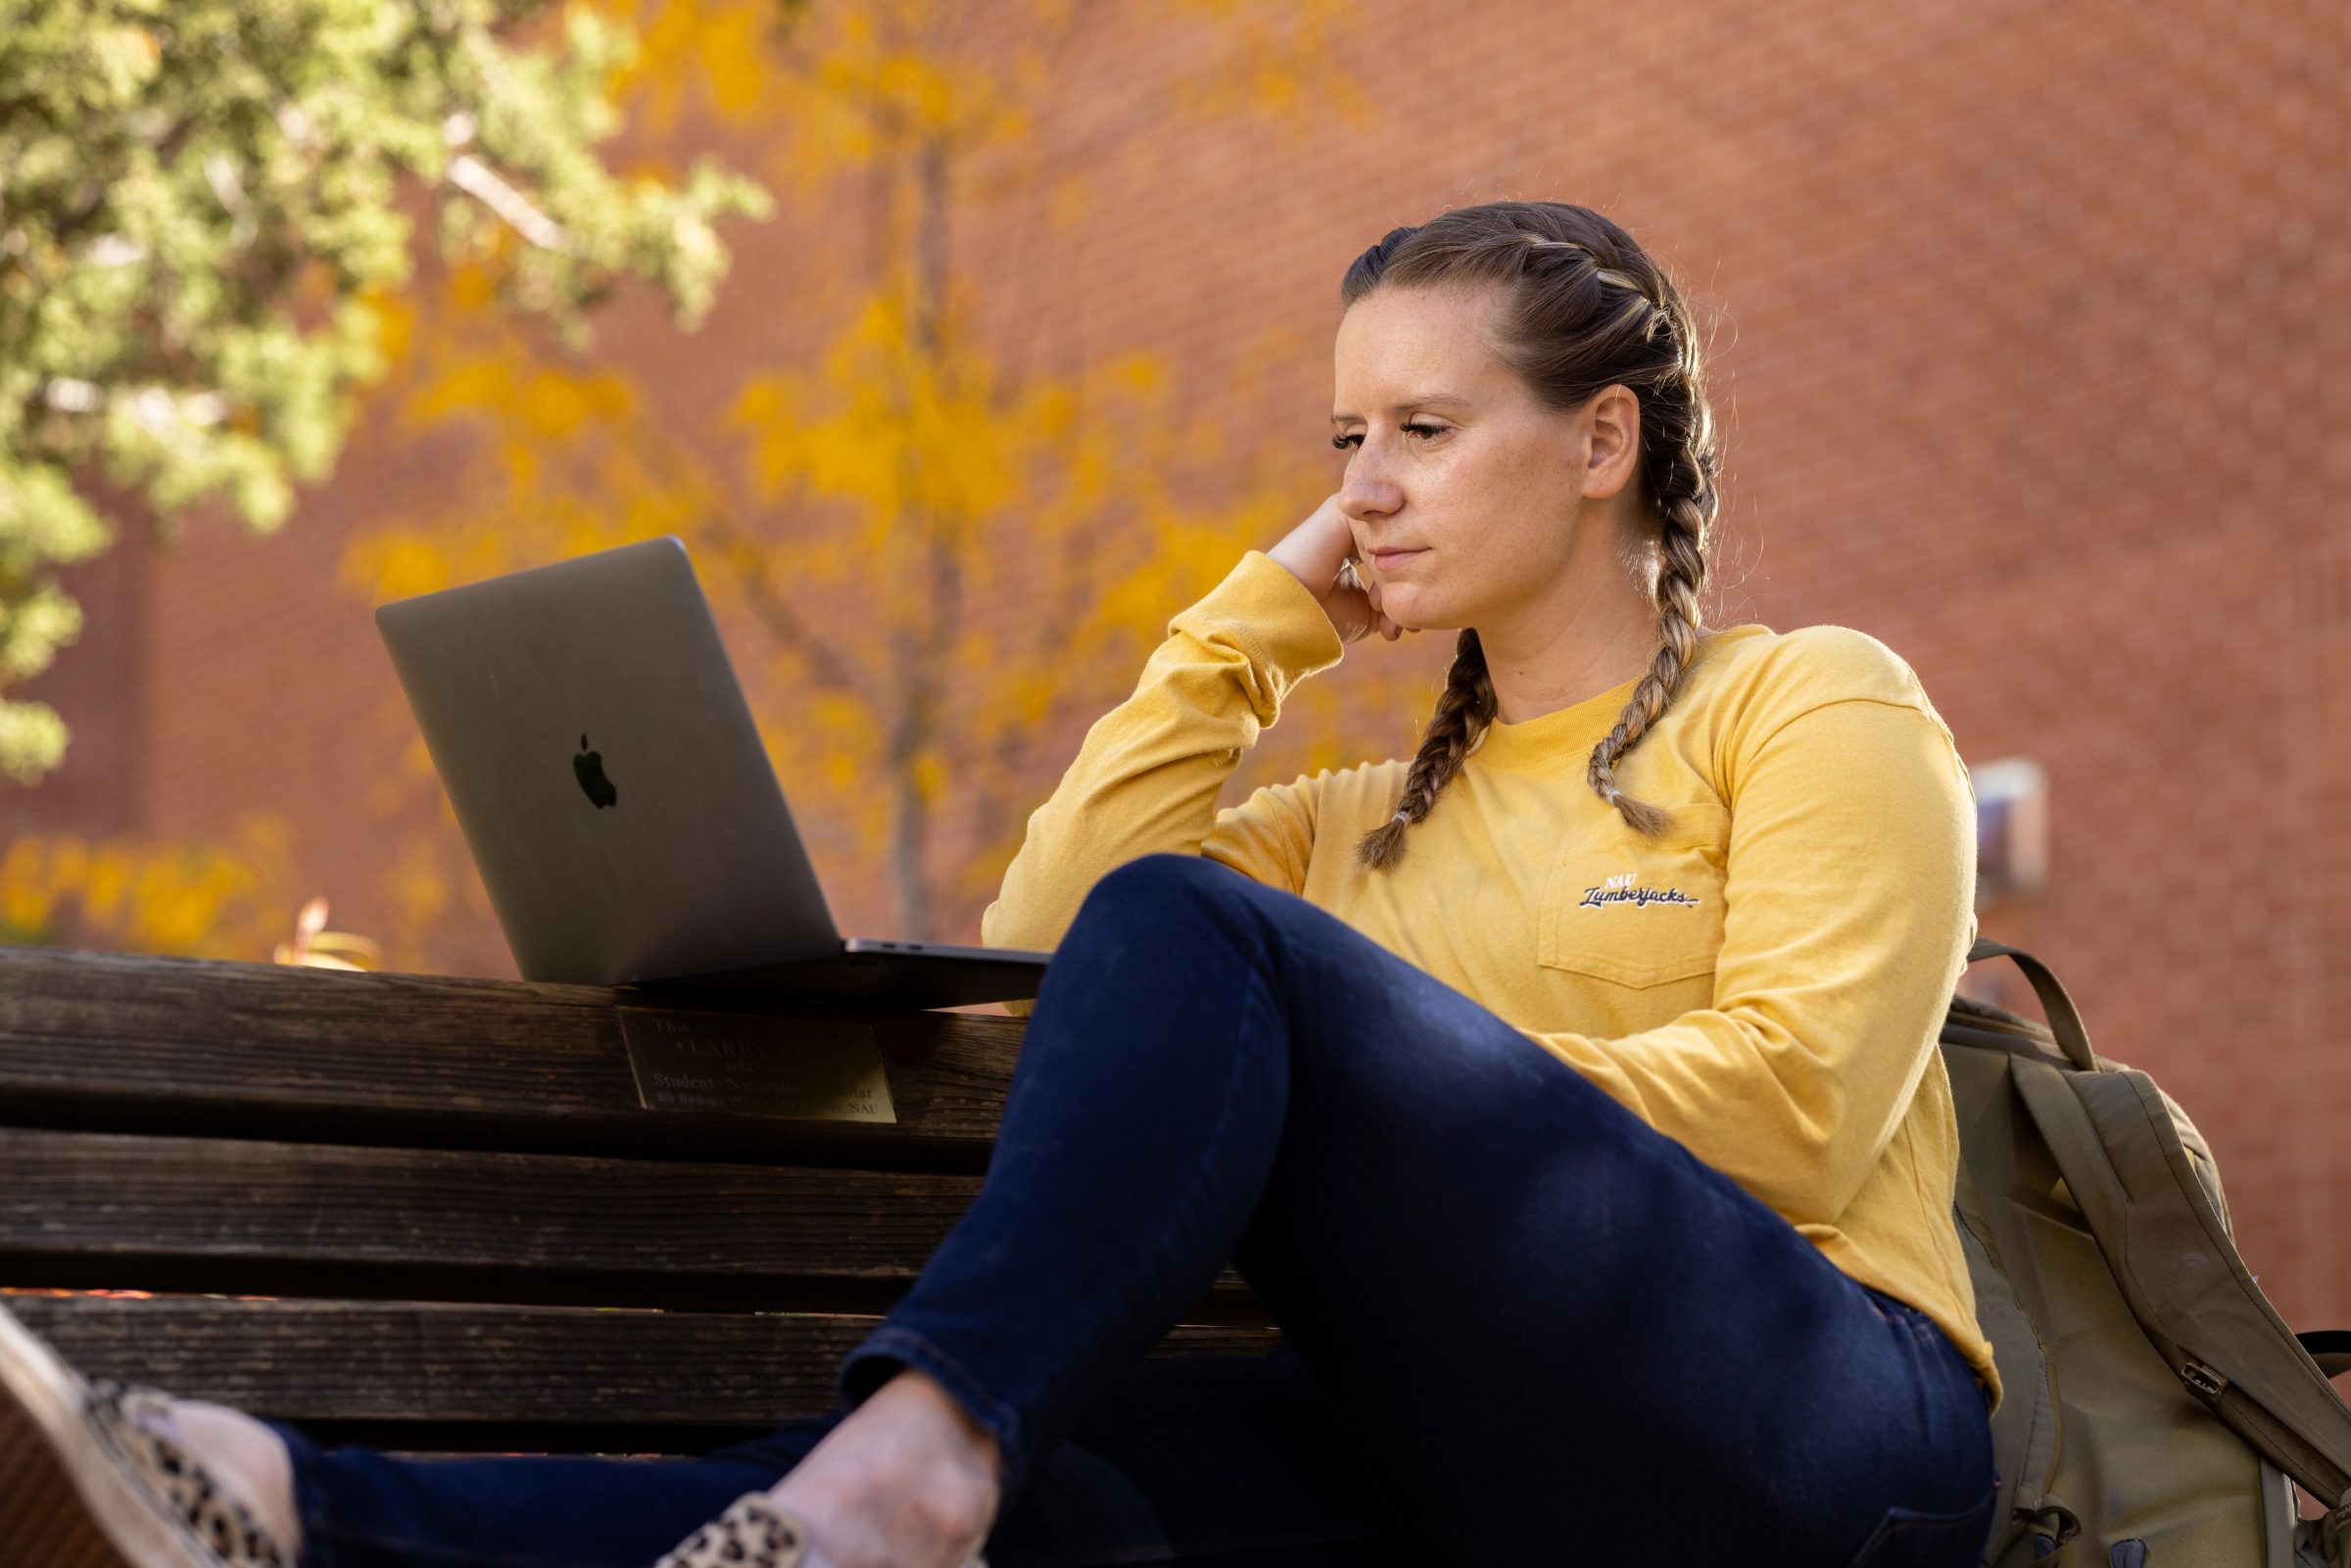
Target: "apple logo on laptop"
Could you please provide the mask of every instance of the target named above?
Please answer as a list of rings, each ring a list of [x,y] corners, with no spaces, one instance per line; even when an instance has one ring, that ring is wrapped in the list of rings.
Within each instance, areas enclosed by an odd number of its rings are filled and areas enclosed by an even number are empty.
[[[615,805],[617,800],[617,788],[604,777],[600,762],[600,753],[588,749],[588,736],[583,733],[580,753],[572,759],[574,770],[585,792],[598,809]]]

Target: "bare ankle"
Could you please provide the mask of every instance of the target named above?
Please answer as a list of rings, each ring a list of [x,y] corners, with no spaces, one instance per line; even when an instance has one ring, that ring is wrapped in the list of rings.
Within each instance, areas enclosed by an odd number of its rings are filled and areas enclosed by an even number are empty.
[[[956,1568],[977,1551],[991,1528],[1001,1501],[1003,1465],[1000,1448],[992,1434],[971,1418],[944,1389],[926,1375],[906,1369],[868,1397],[777,1484],[769,1496],[809,1525],[821,1562],[908,1564],[926,1568]]]
[[[961,1403],[936,1380],[916,1368],[906,1367],[866,1400],[867,1406],[888,1400],[888,1408],[894,1418],[915,1420],[945,1435],[954,1448],[967,1453],[993,1488],[1001,1489],[1004,1471],[1002,1449],[992,1432],[972,1417]]]

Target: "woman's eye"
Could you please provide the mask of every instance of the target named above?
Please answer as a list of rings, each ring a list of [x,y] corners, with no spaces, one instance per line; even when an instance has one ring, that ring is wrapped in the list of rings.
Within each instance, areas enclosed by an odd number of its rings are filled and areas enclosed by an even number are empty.
[[[1445,427],[1419,422],[1409,422],[1398,427],[1402,431],[1425,441],[1447,432]],[[1352,450],[1361,444],[1363,437],[1360,432],[1342,435],[1334,435],[1331,441],[1333,447],[1342,450]]]

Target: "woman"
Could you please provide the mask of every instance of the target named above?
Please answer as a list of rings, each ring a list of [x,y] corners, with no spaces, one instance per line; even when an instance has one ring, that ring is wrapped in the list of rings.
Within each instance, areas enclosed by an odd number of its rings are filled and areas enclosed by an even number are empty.
[[[1858,632],[1701,626],[1717,456],[1693,316],[1665,275],[1616,224],[1573,205],[1498,202],[1395,230],[1355,261],[1342,284],[1333,442],[1348,452],[1343,489],[1174,621],[1132,696],[1092,728],[983,919],[987,943],[1058,949],[1032,1017],[985,1188],[909,1294],[840,1367],[844,1412],[699,1461],[495,1460],[407,1464],[160,1395],[95,1400],[80,1417],[24,1413],[72,1376],[7,1324],[16,1449],[17,1529],[79,1521],[67,1471],[117,1515],[197,1466],[237,1502],[186,1508],[257,1563],[631,1568],[707,1518],[664,1562],[955,1568],[984,1545],[997,1565],[1122,1561],[1974,1565],[1991,1525],[1994,1376],[1950,1216],[1957,1131],[1934,1035],[1973,935],[1971,797],[1950,737],[1906,665]],[[1271,785],[1220,812],[1218,790],[1295,683],[1337,662],[1346,641],[1460,627],[1449,682],[1415,756]],[[1137,1364],[1229,1258],[1285,1329],[1288,1354]],[[117,1547],[88,1561],[213,1568],[209,1558]]]

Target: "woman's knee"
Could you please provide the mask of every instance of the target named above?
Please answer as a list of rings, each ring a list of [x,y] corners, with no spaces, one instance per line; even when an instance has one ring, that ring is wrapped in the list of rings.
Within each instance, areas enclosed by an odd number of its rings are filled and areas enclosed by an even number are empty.
[[[1096,880],[1083,905],[1138,903],[1147,908],[1172,907],[1188,898],[1227,896],[1252,884],[1249,879],[1227,866],[1197,853],[1153,852],[1123,863]]]
[[[1158,852],[1124,863],[1097,880],[1079,918],[1165,935],[1154,953],[1197,964],[1220,949],[1265,971],[1270,997],[1299,1034],[1330,1033],[1339,1064],[1386,1077],[1386,1069],[1368,1065],[1390,1045],[1407,1052],[1428,1053],[1434,1045],[1411,1020],[1412,1006],[1380,1010],[1377,1019],[1392,1041],[1364,1038],[1358,1014],[1366,996],[1402,992],[1434,981],[1311,904],[1201,855]],[[1185,932],[1213,933],[1224,940],[1197,943],[1186,940]]]
[[[1241,907],[1261,886],[1233,869],[1196,854],[1157,852],[1122,864],[1096,880],[1081,904],[1072,929],[1108,926],[1119,930],[1173,937],[1187,929],[1206,926],[1235,938],[1231,945],[1244,952],[1256,949],[1255,924],[1241,914]]]
[[[1260,989],[1259,977],[1269,963],[1269,927],[1233,900],[1233,892],[1258,886],[1236,872],[1196,856],[1156,853],[1115,867],[1091,886],[1062,941],[1038,998],[1037,1015],[1068,1019],[1083,1014],[1096,1032],[1144,1018],[1164,1024],[1212,1014],[1222,1021]]]
[[[1486,1116],[1524,1091],[1523,1077],[1570,1070],[1476,1004],[1308,902],[1268,886],[1202,855],[1159,852],[1124,863],[1097,880],[1079,917],[1125,951],[1186,967],[1185,1001],[1227,996],[1240,977],[1218,968],[1225,962],[1263,976],[1265,1001],[1280,1016],[1296,1071],[1313,1076],[1321,1096],[1369,1111],[1376,1105],[1407,1117]]]

